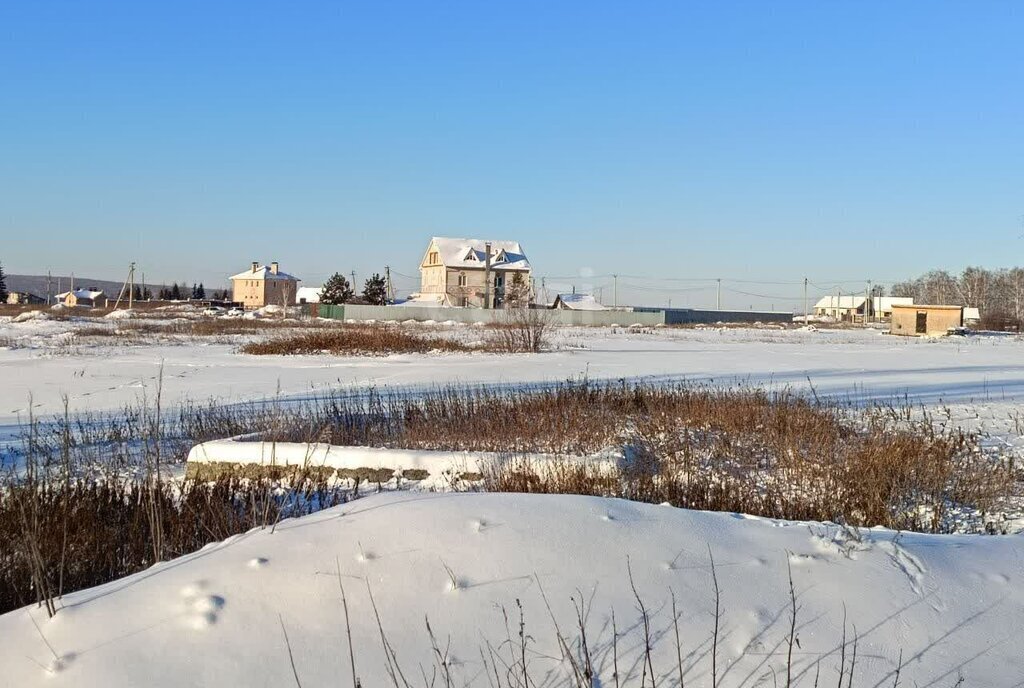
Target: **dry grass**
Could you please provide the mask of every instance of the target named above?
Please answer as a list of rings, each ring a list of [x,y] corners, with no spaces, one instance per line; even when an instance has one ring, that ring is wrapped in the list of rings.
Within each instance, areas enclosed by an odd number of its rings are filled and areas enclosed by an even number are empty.
[[[154,547],[158,545],[162,558],[180,556],[255,527],[272,525],[285,516],[300,515],[345,502],[351,492],[332,487],[315,475],[298,476],[279,495],[269,488],[280,485],[270,481],[253,481],[235,477],[206,482],[161,483],[156,493],[161,521],[160,528],[155,531],[147,520],[150,507],[139,483],[125,480],[22,483],[0,491],[0,554],[0,614],[36,601],[41,581],[57,598],[63,593],[101,584],[140,571],[155,563]],[[20,510],[29,503],[38,522],[26,530]],[[37,550],[42,566],[36,566],[28,553]],[[160,533],[160,543],[154,542],[154,532]]]
[[[884,408],[855,409],[809,400],[789,393],[771,394],[755,389],[719,389],[685,386],[658,387],[580,384],[535,391],[441,390],[413,398],[374,395],[359,401],[328,399],[282,426],[275,439],[297,441],[309,436],[334,444],[434,450],[495,452],[510,456],[541,453],[567,456],[564,462],[533,464],[527,460],[500,461],[484,480],[489,490],[586,494],[614,496],[691,508],[742,512],[780,518],[822,520],[932,532],[947,530],[949,509],[962,506],[984,513],[996,512],[1020,486],[1021,474],[1011,461],[984,452],[976,435],[940,428],[927,417],[914,419],[908,409]],[[599,453],[619,458],[617,467],[610,472],[595,463],[577,459]]]
[[[339,327],[318,329],[290,334],[263,341],[247,343],[240,348],[243,353],[258,355],[305,355],[327,353],[338,355],[355,355],[368,356],[401,353],[424,353],[432,351],[457,352],[471,351],[471,347],[453,340],[410,332],[397,326],[377,325],[346,325]]]

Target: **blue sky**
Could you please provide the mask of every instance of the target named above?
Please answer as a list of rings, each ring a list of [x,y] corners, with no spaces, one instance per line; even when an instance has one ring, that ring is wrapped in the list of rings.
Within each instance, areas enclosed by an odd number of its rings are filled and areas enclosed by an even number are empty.
[[[822,286],[900,279],[934,267],[999,266],[1024,263],[1024,6],[1010,2],[837,2],[625,3],[69,2],[3,2],[0,13],[0,258],[8,273],[78,273],[117,278],[134,258],[150,279],[220,282],[253,260],[275,260],[313,285],[335,270],[365,275],[386,265],[412,276],[430,234],[519,239],[540,275],[556,287],[610,285],[612,272],[620,277],[620,301],[713,306],[714,289],[692,279],[722,277],[728,280],[723,305],[794,308],[804,274]]]

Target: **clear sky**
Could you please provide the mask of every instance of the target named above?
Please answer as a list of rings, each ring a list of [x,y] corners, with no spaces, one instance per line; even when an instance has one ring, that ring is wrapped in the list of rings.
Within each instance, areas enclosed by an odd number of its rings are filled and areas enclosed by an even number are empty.
[[[113,2],[0,2],[0,261],[9,273],[61,272],[118,279],[135,259],[150,279],[219,284],[253,260],[274,260],[312,285],[334,272],[393,270],[413,276],[430,234],[520,240],[540,276],[557,288],[611,285],[611,273],[621,274],[620,302],[714,305],[714,290],[663,292],[701,287],[695,278],[727,278],[724,305],[793,308],[805,273],[818,285],[862,289],[864,280],[892,281],[935,267],[1024,264],[1024,6],[1016,2],[550,2]]]

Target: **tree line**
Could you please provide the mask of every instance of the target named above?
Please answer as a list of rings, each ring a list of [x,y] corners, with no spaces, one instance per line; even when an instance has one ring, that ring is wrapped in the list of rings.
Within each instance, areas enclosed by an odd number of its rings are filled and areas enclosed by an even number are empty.
[[[891,296],[912,297],[917,304],[946,304],[979,308],[983,326],[999,329],[1024,326],[1024,267],[989,269],[978,267],[967,267],[958,277],[943,270],[933,270],[913,279],[893,284],[890,290]]]
[[[195,284],[194,282],[190,290],[187,284],[179,284],[175,282],[170,286],[164,286],[158,291],[158,300],[205,300],[208,298],[206,290],[203,283]],[[221,290],[214,290],[209,297],[212,300],[218,300],[225,301],[229,299],[229,293],[227,289]],[[151,299],[151,294],[147,288],[145,294],[142,298],[146,300]],[[136,287],[136,293],[138,293],[138,287]]]
[[[360,297],[356,297],[353,287],[345,276],[337,272],[325,282],[321,290],[320,303],[335,305],[349,303],[364,303],[372,305],[386,305],[388,298],[386,281],[382,276],[376,273],[366,280]]]

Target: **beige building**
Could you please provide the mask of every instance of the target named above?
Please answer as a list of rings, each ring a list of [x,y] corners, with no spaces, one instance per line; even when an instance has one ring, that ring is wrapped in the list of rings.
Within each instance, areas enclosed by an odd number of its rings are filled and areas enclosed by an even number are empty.
[[[438,237],[433,237],[421,261],[421,287],[419,292],[411,296],[409,302],[458,307],[497,308],[515,302],[527,304],[532,293],[530,264],[518,242]]]
[[[295,305],[299,279],[293,276],[280,271],[278,262],[273,262],[268,266],[262,266],[253,261],[250,269],[231,277],[232,285],[232,300],[247,309],[257,309],[268,305],[287,306]]]
[[[963,323],[963,308],[959,306],[947,305],[895,305],[893,309],[890,330],[890,334],[913,336],[942,336],[948,334],[951,329],[961,327]]]

